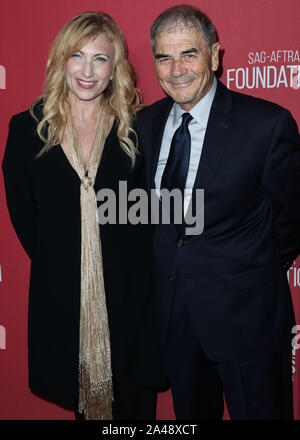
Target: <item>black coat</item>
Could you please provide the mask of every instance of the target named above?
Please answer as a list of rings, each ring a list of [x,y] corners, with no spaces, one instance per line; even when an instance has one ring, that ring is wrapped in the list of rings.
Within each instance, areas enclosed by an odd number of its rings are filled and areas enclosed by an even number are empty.
[[[80,179],[63,152],[61,146],[56,146],[39,158],[35,158],[43,145],[36,133],[36,123],[27,110],[13,117],[11,121],[3,165],[7,202],[11,220],[22,245],[32,261],[31,268],[29,300],[28,335],[29,385],[32,391],[63,404],[73,404],[77,398],[78,388],[78,355],[79,333],[81,237],[80,194]],[[103,259],[105,288],[111,339],[113,376],[125,375],[137,384],[148,385],[162,385],[163,379],[156,345],[154,320],[152,315],[151,280],[151,227],[139,225],[121,225],[117,224],[100,225]],[[136,166],[131,170],[129,157],[121,148],[116,134],[117,126],[115,122],[106,142],[94,185],[96,193],[100,188],[111,188],[118,196],[119,180],[126,181],[129,191],[140,184],[143,172],[143,159],[141,155],[137,156]]]
[[[207,125],[202,152],[193,190],[192,199],[195,207],[195,189],[204,189],[204,231],[200,234],[178,236],[174,225],[157,225],[154,238],[155,286],[161,341],[166,341],[174,296],[177,274],[180,273],[181,286],[184,290],[190,317],[200,344],[209,358],[217,362],[231,362],[257,358],[280,349],[289,344],[294,318],[286,270],[300,252],[300,142],[296,125],[288,111],[275,104],[231,91],[218,82]],[[145,157],[148,190],[154,187],[154,180],[165,123],[173,103],[170,98],[166,98],[139,112],[137,122],[138,132]]]

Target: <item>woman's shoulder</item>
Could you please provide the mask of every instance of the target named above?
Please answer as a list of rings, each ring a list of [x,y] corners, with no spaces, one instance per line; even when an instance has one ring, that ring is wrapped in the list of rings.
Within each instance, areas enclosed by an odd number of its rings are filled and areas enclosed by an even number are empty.
[[[27,131],[28,128],[33,127],[37,125],[35,120],[31,114],[29,109],[22,112],[13,115],[10,121],[10,128],[15,129],[21,130],[23,129]]]
[[[11,150],[15,150],[18,154],[23,151],[28,153],[30,157],[36,154],[41,149],[43,144],[37,133],[37,128],[38,122],[32,114],[29,108],[28,110],[23,111],[12,116],[9,125],[9,130],[7,142],[7,148]],[[37,119],[39,114],[34,113]],[[22,148],[25,144],[28,148]]]
[[[37,125],[37,120],[41,120],[42,116],[42,105],[41,101],[39,101],[34,105],[32,111],[30,108],[14,115],[12,117],[10,123],[11,126],[15,126],[21,129],[24,128],[24,129],[33,128],[35,129]]]

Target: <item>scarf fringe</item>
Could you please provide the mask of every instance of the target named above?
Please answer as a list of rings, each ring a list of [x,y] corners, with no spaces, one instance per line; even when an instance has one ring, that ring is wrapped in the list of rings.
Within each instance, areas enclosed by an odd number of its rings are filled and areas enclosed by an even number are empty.
[[[79,392],[79,411],[80,413],[84,412],[84,416],[86,420],[112,420],[112,410],[113,390],[112,379],[110,378],[104,381],[94,384],[90,380],[90,372],[86,363],[80,363],[80,381],[81,385]]]

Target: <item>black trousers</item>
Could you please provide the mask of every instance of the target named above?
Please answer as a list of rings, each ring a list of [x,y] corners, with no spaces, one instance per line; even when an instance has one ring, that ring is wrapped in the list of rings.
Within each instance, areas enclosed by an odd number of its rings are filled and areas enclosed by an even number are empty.
[[[288,420],[293,418],[291,346],[279,352],[267,355],[260,359],[231,363],[214,363],[205,355],[198,342],[190,320],[185,302],[184,292],[179,287],[175,293],[175,297],[168,341],[163,350],[164,363],[170,382],[173,399],[174,409],[177,419],[208,420],[217,420],[222,419],[224,407],[223,398],[224,393],[228,410],[232,420]]]
[[[157,393],[155,389],[141,387],[131,383],[124,378],[118,378],[113,381],[114,399],[112,411],[113,420],[156,420],[156,413]],[[76,404],[75,413],[75,420],[84,420],[84,414],[79,413]]]

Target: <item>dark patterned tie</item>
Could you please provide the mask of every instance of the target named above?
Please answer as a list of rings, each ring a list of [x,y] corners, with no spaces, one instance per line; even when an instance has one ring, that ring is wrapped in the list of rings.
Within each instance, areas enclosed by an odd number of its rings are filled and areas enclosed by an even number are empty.
[[[175,132],[172,139],[169,155],[163,174],[161,184],[161,189],[167,188],[170,191],[175,188],[182,190],[182,206],[184,202],[184,192],[189,166],[191,143],[190,133],[188,127],[189,122],[194,118],[188,113],[184,113],[182,116],[182,122],[179,128]],[[174,222],[174,213],[171,207],[171,222]]]
[[[192,116],[188,113],[184,113],[182,116],[182,122],[179,128],[175,132],[172,139],[169,155],[163,174],[161,184],[161,189],[165,188],[170,191],[174,188],[177,188],[184,192],[189,165],[191,142],[190,133],[188,127],[189,122],[192,120]]]

